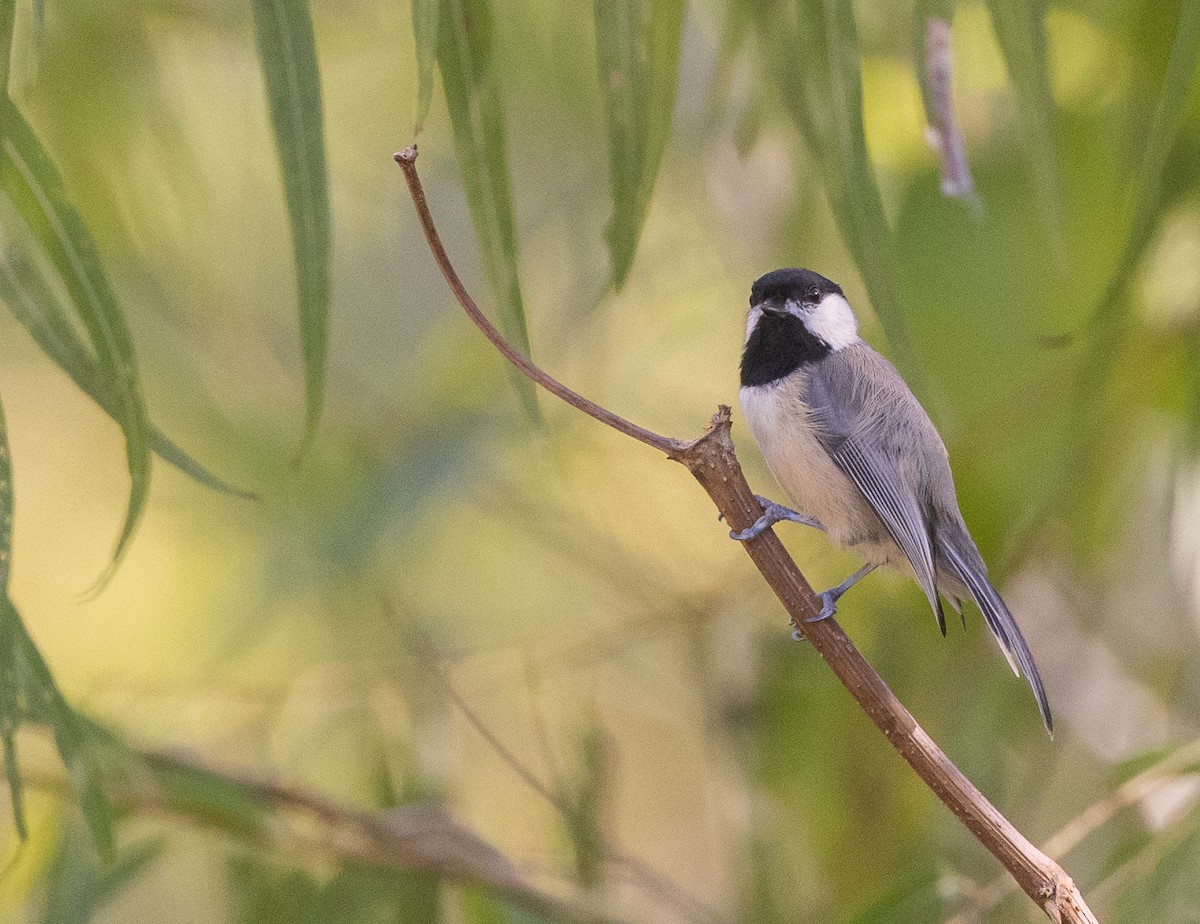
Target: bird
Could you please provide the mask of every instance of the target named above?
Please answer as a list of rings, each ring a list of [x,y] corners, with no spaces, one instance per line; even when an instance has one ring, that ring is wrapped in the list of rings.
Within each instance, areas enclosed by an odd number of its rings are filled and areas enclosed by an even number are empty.
[[[749,529],[730,533],[737,540],[750,541],[782,519],[822,529],[835,544],[860,556],[866,563],[840,584],[820,594],[822,609],[814,621],[833,616],[839,599],[858,581],[882,565],[913,575],[932,608],[943,637],[947,632],[942,597],[962,616],[962,601],[973,599],[1014,672],[1028,681],[1048,733],[1054,734],[1051,711],[1036,663],[1013,615],[989,579],[987,567],[960,513],[947,450],[933,422],[893,365],[860,338],[855,315],[839,284],[809,269],[786,268],[767,273],[753,283],[740,371],[739,403],[755,441],[773,476],[795,505],[795,510],[758,495],[763,514]]]

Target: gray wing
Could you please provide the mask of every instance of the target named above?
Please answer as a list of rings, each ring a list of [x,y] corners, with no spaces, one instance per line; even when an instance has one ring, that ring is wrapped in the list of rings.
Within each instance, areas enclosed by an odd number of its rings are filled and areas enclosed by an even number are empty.
[[[856,344],[833,353],[812,366],[806,397],[818,439],[837,466],[851,479],[907,559],[938,620],[939,629],[945,635],[945,618],[937,587],[933,544],[930,533],[930,490],[933,478],[950,477],[944,446],[923,409],[889,362],[865,344]],[[934,454],[933,464],[926,464],[929,452]]]
[[[945,448],[932,422],[890,363],[863,343],[833,353],[813,366],[806,397],[820,442],[841,470],[852,480],[907,558],[945,633],[945,623],[936,581],[938,561],[944,564],[974,599],[1015,673],[1023,673],[1031,686],[1047,730],[1052,732],[1052,717],[1038,669],[1014,617],[987,578],[987,569],[959,513]]]

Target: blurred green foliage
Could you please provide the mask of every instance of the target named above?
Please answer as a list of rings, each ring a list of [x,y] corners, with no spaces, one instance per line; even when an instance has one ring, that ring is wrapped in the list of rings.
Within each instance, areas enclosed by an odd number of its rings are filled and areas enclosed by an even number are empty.
[[[4,920],[533,922],[528,903],[459,875],[384,869],[307,839],[238,774],[379,813],[433,796],[542,890],[578,900],[560,913],[638,921],[1016,921],[1037,912],[901,762],[812,652],[789,641],[782,612],[686,474],[519,383],[462,317],[433,266],[391,155],[418,125],[422,178],[450,253],[476,296],[511,339],[571,386],[641,424],[678,437],[699,433],[718,402],[733,403],[749,282],[777,265],[808,265],[843,283],[868,338],[900,363],[947,439],[964,514],[1037,655],[1062,730],[1047,742],[1026,689],[1009,674],[977,618],[942,641],[910,581],[877,574],[844,601],[839,618],[885,678],[962,769],[1034,841],[1067,843],[1066,865],[1104,921],[1188,923],[1200,901],[1197,740],[1200,679],[1200,2],[892,3],[839,0],[743,0],[554,6],[530,0],[421,0],[402,2],[0,0],[0,298],[10,310],[0,375],[16,489],[0,503],[17,552],[0,616],[0,733],[13,800],[0,892]],[[941,195],[938,158],[924,142],[922,16],[952,16],[955,106],[981,208]],[[856,564],[813,534],[779,528],[814,584],[835,584]],[[777,493],[741,427],[734,432],[755,489]],[[176,754],[167,770],[115,745],[117,740]],[[310,437],[295,464],[298,419]]]

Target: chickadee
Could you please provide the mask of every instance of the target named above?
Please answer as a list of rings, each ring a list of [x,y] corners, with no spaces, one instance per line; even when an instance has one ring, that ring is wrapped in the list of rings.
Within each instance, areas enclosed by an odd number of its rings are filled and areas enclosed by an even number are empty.
[[[839,546],[859,553],[867,563],[838,586],[822,593],[821,619],[834,615],[838,599],[856,582],[882,564],[912,573],[929,601],[944,637],[946,628],[940,593],[962,617],[961,602],[969,596],[975,601],[1015,673],[1027,677],[1048,732],[1052,730],[1052,718],[1037,667],[1014,618],[988,578],[987,569],[959,511],[947,452],[935,426],[890,362],[860,339],[853,311],[837,284],[808,269],[779,269],[753,283],[741,370],[740,405],[771,472],[798,507],[798,512],[760,498],[764,513],[751,528],[732,535],[741,541],[752,539],[785,518],[824,530]]]

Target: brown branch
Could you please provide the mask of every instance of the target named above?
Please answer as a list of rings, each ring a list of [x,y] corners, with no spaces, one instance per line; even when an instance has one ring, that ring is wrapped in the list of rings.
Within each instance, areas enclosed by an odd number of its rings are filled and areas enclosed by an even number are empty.
[[[375,811],[362,810],[307,791],[232,770],[216,768],[181,753],[131,750],[129,768],[140,768],[112,782],[107,795],[114,809],[177,817],[268,846],[284,854],[352,861],[388,869],[431,872],[449,881],[480,886],[535,914],[575,924],[625,924],[625,919],[605,913],[593,897],[553,895],[531,884],[506,857],[455,818],[434,800]],[[70,783],[60,773],[23,769],[22,776],[27,785],[65,793],[71,792]]]
[[[931,790],[1008,870],[1021,888],[1058,924],[1098,924],[1072,880],[1058,864],[1028,841],[951,762],[872,668],[833,618],[810,623],[822,608],[815,593],[771,529],[742,545],[788,612],[793,625],[809,640],[867,714]],[[416,169],[417,147],[412,146],[394,156],[403,171],[431,252],[463,309],[500,351],[532,380],[598,420],[653,447],[689,468],[734,531],[754,524],[761,511],[736,458],[730,434],[730,408],[721,406],[704,435],[692,441],[676,440],[648,431],[615,415],[557,382],[508,344],[484,316],[464,288],[443,247],[426,202]]]

